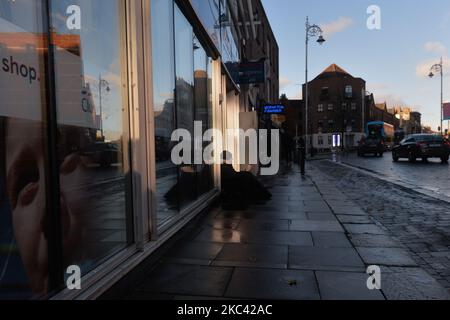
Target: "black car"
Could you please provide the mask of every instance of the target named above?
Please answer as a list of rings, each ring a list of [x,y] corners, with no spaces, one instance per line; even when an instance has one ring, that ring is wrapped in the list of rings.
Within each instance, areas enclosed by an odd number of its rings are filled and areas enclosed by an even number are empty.
[[[358,156],[362,157],[366,155],[367,154],[371,154],[375,156],[380,156],[381,158],[386,150],[386,146],[383,138],[375,136],[369,136],[369,137],[360,141],[357,152]]]
[[[108,142],[96,142],[89,145],[82,153],[85,156],[89,157],[93,163],[99,164],[101,167],[108,168],[113,164],[119,163],[121,158],[121,152],[118,145],[116,143]]]
[[[414,163],[419,158],[425,162],[431,158],[436,158],[441,159],[442,163],[448,163],[450,152],[450,145],[449,141],[438,135],[428,134],[415,134],[407,137],[398,145],[393,148],[392,154],[394,162],[397,162],[400,158],[405,158]]]

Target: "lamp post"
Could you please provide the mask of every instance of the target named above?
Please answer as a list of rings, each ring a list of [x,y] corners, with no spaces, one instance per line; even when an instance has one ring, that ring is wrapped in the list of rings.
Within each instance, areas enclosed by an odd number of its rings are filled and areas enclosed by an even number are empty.
[[[444,79],[443,72],[444,68],[443,65],[443,61],[442,56],[440,62],[440,63],[434,65],[430,68],[430,72],[429,77],[432,78],[434,77],[435,73],[440,73],[441,79],[441,96],[440,115],[441,116],[440,121],[441,125],[440,126],[440,132],[442,136],[443,134],[443,77]]]
[[[101,138],[104,139],[104,134],[103,119],[103,115],[102,96],[102,90],[104,89],[107,91],[105,92],[110,92],[110,88],[109,83],[108,81],[102,78],[101,73],[99,76],[98,90],[99,88],[99,98],[100,124]]]
[[[308,117],[309,107],[308,102],[309,104],[308,87],[308,47],[310,38],[318,37],[317,42],[321,45],[326,41],[323,36],[323,30],[317,25],[311,25],[309,22],[309,17],[306,18],[306,40],[305,44],[306,44],[305,48],[306,52],[305,59],[305,99],[305,143],[308,147]],[[311,134],[310,146],[311,156],[313,156],[312,136]]]
[[[365,134],[366,120],[366,98],[367,96],[371,96],[372,93],[368,91],[364,88],[362,88],[362,131],[363,135]]]

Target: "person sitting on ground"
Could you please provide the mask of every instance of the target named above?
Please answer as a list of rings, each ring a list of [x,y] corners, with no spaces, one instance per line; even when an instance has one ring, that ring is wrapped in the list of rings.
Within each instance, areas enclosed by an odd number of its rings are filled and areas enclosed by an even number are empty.
[[[239,172],[235,171],[232,165],[227,163],[227,160],[231,162],[232,154],[226,151],[223,154],[223,158],[224,162],[221,167],[222,201],[223,208],[238,209],[246,209],[250,204],[254,204],[270,200],[272,196],[270,192],[258,181],[254,175],[249,172]]]

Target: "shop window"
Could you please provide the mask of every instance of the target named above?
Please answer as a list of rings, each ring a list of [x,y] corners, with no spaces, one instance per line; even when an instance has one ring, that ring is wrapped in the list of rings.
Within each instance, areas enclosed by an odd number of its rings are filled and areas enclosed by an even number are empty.
[[[157,214],[159,230],[164,229],[174,222],[180,213],[205,193],[213,189],[214,185],[214,179],[213,168],[204,164],[194,164],[196,159],[195,148],[207,147],[199,139],[195,139],[194,121],[200,121],[203,133],[212,127],[212,60],[207,55],[202,44],[197,38],[191,25],[178,7],[173,2],[165,0],[152,0],[153,66],[154,99],[157,181],[156,191],[157,197]],[[171,142],[171,135],[177,129],[183,129],[188,131],[192,138],[187,142],[191,147],[190,155],[180,154],[180,156],[187,156],[191,161],[176,166],[171,159],[172,149],[178,142]],[[197,11],[203,5],[197,2]]]
[[[221,47],[220,36],[221,38],[220,31],[217,27],[218,22],[220,18],[220,0],[190,0],[196,12],[209,34],[209,35],[218,49]],[[172,2],[167,0],[166,0],[166,2]]]
[[[92,270],[109,257],[128,246],[133,240],[131,197],[129,146],[129,117],[128,112],[125,13],[125,1],[95,0],[52,0],[51,4],[53,25],[51,25],[55,60],[56,106],[58,118],[58,144],[61,208],[61,223],[63,242],[63,257],[65,265],[77,265],[81,268],[83,275]],[[60,19],[66,12],[69,5],[78,5],[82,13],[82,21],[80,29],[69,29],[65,19]]]
[[[176,122],[175,97],[175,59],[174,36],[174,6],[172,1],[162,0],[154,0],[151,2],[152,8],[152,31],[153,87],[155,136],[156,182],[156,214],[158,227],[163,225],[178,214],[179,210],[177,195],[175,191],[175,200],[168,197],[169,192],[175,188],[178,182],[178,168],[171,162],[171,153],[173,145],[171,141],[172,132],[177,128]]]
[[[208,56],[196,37],[194,37],[194,88],[195,110],[195,120],[202,123],[202,134],[213,127],[212,120],[212,103],[211,99],[212,95],[211,89],[212,67],[212,61]],[[214,185],[214,175],[213,166],[206,165],[203,158],[202,165],[196,165],[197,181],[198,194],[199,196],[213,189]],[[205,141],[203,142],[195,141],[195,145],[203,150],[208,146],[209,142]]]
[[[235,24],[230,10],[229,3],[227,0],[220,0],[220,11],[221,13],[220,18],[221,40],[221,49],[222,61],[226,64],[238,63],[239,61],[240,54],[238,46],[239,41]]]
[[[176,93],[176,108],[177,128],[189,131],[192,138],[194,135],[194,47],[193,38],[194,40],[193,28],[177,6],[175,6],[175,47]],[[197,192],[196,187],[196,175],[195,166],[191,163],[182,163],[179,168],[179,180],[177,186],[178,199],[181,210],[196,199]],[[192,147],[190,159],[193,159],[194,141],[189,141]]]

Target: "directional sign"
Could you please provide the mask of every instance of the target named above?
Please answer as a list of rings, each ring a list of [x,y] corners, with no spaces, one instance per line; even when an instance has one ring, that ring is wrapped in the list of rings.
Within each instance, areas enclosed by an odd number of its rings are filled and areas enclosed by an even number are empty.
[[[285,112],[285,106],[278,104],[274,104],[276,105],[267,105],[263,106],[263,110],[264,114],[270,114],[277,115],[284,114]]]
[[[444,113],[444,120],[450,120],[450,103],[446,103],[443,105]]]

